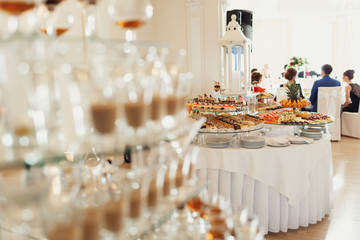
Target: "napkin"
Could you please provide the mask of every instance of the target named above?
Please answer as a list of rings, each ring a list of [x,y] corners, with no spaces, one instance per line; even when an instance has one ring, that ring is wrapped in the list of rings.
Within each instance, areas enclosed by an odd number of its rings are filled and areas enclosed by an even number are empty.
[[[309,144],[314,143],[314,140],[310,138],[305,137],[293,136],[289,136],[289,140],[291,141],[298,142],[303,141]]]

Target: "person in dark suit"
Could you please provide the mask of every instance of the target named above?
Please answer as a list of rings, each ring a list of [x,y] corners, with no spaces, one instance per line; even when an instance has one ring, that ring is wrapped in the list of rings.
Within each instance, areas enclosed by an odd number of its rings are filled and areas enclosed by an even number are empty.
[[[284,84],[280,85],[280,87],[287,87],[287,86],[292,84],[292,83],[296,82],[295,80],[297,76],[297,70],[294,68],[288,68],[285,73],[284,76],[287,81],[288,79],[288,82]],[[298,82],[297,84],[300,88],[300,96],[301,98],[305,98],[302,91],[301,86]]]
[[[309,111],[317,112],[318,91],[318,88],[321,87],[336,87],[341,86],[341,83],[338,81],[330,77],[330,75],[333,69],[331,65],[327,64],[326,64],[322,66],[322,71],[321,73],[322,79],[315,81],[312,88],[311,92],[310,101],[312,105],[312,108],[309,109]]]

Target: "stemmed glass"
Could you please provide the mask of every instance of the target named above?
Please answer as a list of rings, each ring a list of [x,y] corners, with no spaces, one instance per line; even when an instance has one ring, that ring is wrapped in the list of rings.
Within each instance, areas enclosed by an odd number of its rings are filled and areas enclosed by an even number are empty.
[[[126,40],[130,42],[136,40],[136,34],[135,29],[136,29],[144,25],[153,15],[153,8],[150,0],[111,0],[108,8],[108,12],[110,16],[115,22],[118,27],[126,29]]]
[[[39,30],[44,34],[48,36],[54,37],[58,37],[66,33],[74,22],[74,17],[72,16],[70,2],[69,0],[61,1],[63,0],[46,0],[44,6],[43,4],[39,10]]]
[[[11,33],[15,33],[18,31],[19,27],[19,18],[26,12],[35,8],[41,1],[42,0],[0,0],[0,10],[10,15],[10,16],[7,23],[8,29]]]

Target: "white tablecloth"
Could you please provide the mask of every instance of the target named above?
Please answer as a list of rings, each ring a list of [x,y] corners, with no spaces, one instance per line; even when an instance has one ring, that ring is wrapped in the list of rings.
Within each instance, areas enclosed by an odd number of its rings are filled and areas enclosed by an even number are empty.
[[[199,176],[209,180],[209,194],[218,192],[231,200],[232,206],[235,211],[247,205],[251,212],[259,216],[261,225],[267,230],[272,232],[287,231],[287,229],[296,229],[300,226],[307,226],[321,220],[332,209],[332,158],[330,137],[327,136],[313,144],[299,145],[291,145],[290,147],[280,148],[265,147],[261,149],[246,149],[242,148],[216,149],[201,147],[197,167]]]

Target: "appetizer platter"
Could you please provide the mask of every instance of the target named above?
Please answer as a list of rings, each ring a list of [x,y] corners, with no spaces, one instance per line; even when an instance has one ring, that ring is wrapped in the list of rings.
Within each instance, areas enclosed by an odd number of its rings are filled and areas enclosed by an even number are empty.
[[[295,111],[295,112],[291,109],[284,109],[286,110],[275,111],[264,113],[259,114],[259,118],[264,120],[264,122],[268,124],[283,125],[318,125],[331,123],[335,120],[331,116],[324,114],[311,112],[301,111]]]
[[[256,107],[256,111],[260,113],[271,111],[279,110],[283,108],[280,104],[274,103],[274,104],[258,103]]]
[[[258,99],[273,99],[275,97],[274,94],[266,92],[262,92],[260,93],[255,97]]]
[[[241,96],[236,97],[214,97],[211,95],[204,94],[204,96],[199,95],[197,98],[193,99],[192,103],[188,103],[189,112],[193,112],[191,111],[198,112],[237,112],[246,110],[246,103]]]
[[[188,117],[195,119],[204,118],[206,119],[200,130],[200,133],[236,133],[252,131],[258,130],[262,128],[264,124],[264,121],[258,117],[246,114],[233,115],[225,113],[216,115],[199,113],[194,113]]]

